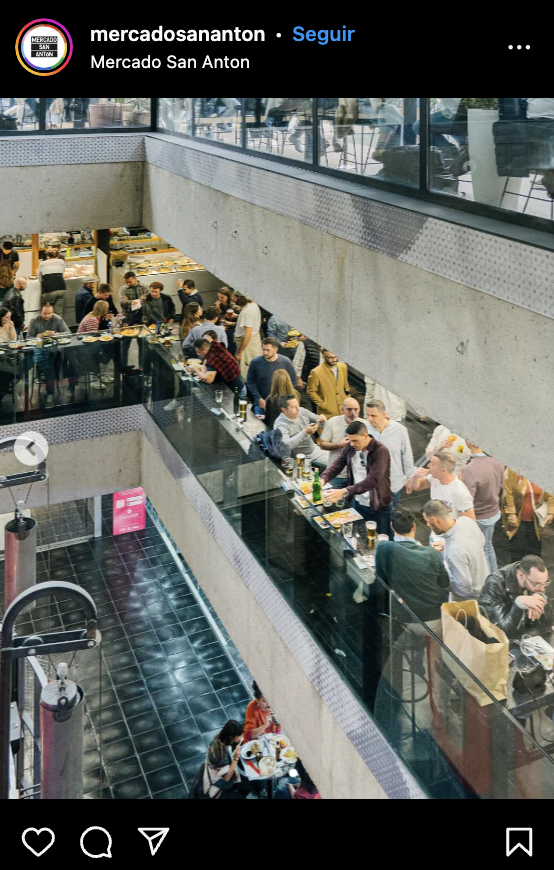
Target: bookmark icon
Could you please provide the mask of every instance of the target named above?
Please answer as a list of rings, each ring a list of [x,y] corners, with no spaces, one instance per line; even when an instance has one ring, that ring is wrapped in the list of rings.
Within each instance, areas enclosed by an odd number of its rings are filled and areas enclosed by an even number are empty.
[[[170,829],[168,828],[138,828],[138,830],[148,841],[152,857],[154,856],[163,842]]]

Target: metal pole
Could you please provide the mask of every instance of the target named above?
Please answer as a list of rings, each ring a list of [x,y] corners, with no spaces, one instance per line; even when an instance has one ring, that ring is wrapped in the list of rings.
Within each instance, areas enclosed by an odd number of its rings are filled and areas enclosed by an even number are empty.
[[[8,608],[20,593],[36,585],[36,558],[37,536],[37,522],[33,519],[16,513],[16,517],[8,522],[5,527],[5,607]]]
[[[58,799],[81,800],[83,796],[83,752],[84,730],[84,693],[80,687],[67,678],[68,666],[62,663],[58,668],[57,679],[50,682],[42,689],[41,699],[40,728],[42,748],[41,760],[41,799]]]

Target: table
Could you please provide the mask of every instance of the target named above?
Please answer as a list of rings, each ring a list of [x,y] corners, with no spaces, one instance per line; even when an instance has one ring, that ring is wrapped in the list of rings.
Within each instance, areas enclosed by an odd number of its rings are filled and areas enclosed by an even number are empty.
[[[252,782],[264,781],[267,785],[268,799],[273,799],[273,782],[288,775],[293,768],[297,761],[287,763],[284,759],[278,762],[275,772],[269,776],[263,776],[252,769],[243,754],[246,747],[243,747],[241,754],[241,774],[247,779]],[[275,749],[271,737],[281,738],[285,738],[290,746],[290,742],[284,733],[273,735],[262,735],[254,740],[260,744],[263,756],[269,756],[275,758]],[[256,765],[255,759],[252,759],[252,763]]]

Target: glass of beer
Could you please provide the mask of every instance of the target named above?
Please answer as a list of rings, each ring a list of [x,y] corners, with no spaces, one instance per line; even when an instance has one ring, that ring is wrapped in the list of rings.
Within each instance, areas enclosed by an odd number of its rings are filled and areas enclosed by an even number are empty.
[[[376,521],[367,521],[366,524],[367,538],[368,542],[368,546],[371,550],[374,547],[376,538],[377,531],[377,525]]]
[[[304,480],[309,481],[311,478],[311,461],[308,457],[304,461],[302,471],[302,476]]]
[[[332,524],[333,529],[338,533],[336,534],[341,534],[342,528],[342,523],[338,520],[334,520],[333,519]]]
[[[287,477],[292,477],[294,468],[294,459],[291,457],[284,457],[281,464],[283,471]]]
[[[305,459],[306,459],[305,454],[299,453],[298,453],[296,457],[297,466],[298,472],[298,478],[302,477],[303,467]]]
[[[247,400],[242,399],[240,400],[239,401],[239,407],[240,417],[242,421],[242,422],[246,422],[247,412]]]

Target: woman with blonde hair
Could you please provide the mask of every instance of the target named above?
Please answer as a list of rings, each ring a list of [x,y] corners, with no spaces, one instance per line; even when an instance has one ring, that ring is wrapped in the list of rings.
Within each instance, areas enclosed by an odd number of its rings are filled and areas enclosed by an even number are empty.
[[[192,328],[200,323],[203,312],[202,308],[198,303],[192,302],[185,306],[182,318],[181,327],[181,338],[184,342]]]
[[[298,392],[293,386],[290,376],[284,369],[277,369],[272,376],[270,394],[266,399],[265,414],[264,422],[271,430],[274,426],[274,422],[281,412],[280,403],[281,396],[290,395],[294,395],[298,400],[300,405],[301,398]]]
[[[108,301],[97,301],[93,307],[92,311],[83,318],[80,323],[77,332],[78,334],[96,331],[100,330],[100,324],[101,320],[105,319],[109,309]]]
[[[554,497],[508,467],[505,472],[501,506],[503,527],[510,541],[510,554],[513,561],[520,561],[525,555],[534,555],[541,556],[544,527],[554,521]],[[537,516],[536,509],[542,508],[543,517]]]

